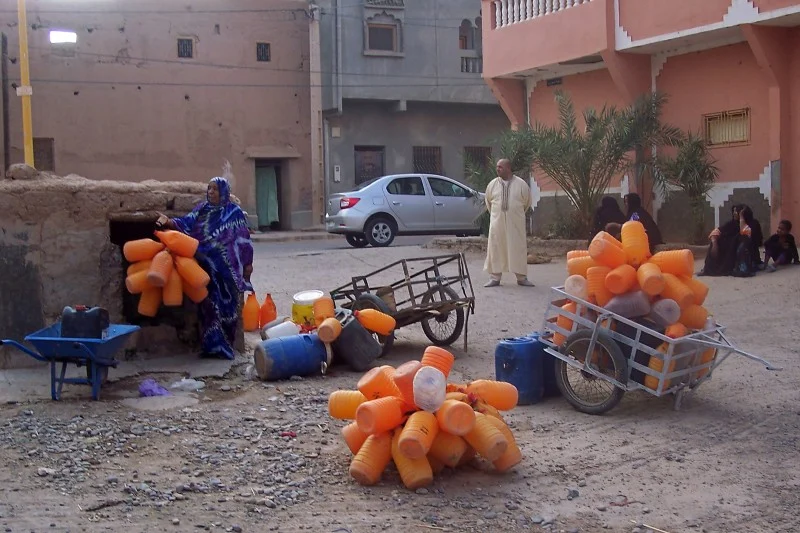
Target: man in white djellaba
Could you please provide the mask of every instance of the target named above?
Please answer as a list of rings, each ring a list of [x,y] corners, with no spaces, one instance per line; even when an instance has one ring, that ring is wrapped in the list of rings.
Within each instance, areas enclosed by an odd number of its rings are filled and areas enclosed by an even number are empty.
[[[531,198],[529,186],[524,180],[512,173],[511,165],[509,159],[502,159],[497,162],[496,170],[498,177],[491,181],[487,187],[485,195],[486,206],[490,215],[490,220],[487,255],[484,268],[491,278],[484,287],[496,287],[500,285],[502,274],[509,272],[515,274],[518,285],[528,287],[535,286],[527,277],[527,250],[526,213],[531,206]]]

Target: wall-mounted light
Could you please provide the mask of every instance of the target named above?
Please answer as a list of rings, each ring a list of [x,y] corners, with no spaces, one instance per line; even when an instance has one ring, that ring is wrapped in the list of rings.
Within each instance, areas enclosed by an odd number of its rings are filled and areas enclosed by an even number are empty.
[[[77,44],[77,33],[69,31],[52,30],[49,34],[50,44]]]

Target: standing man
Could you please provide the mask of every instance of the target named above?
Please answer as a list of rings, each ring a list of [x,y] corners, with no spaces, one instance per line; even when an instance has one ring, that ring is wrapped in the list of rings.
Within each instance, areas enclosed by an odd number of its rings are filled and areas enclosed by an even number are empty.
[[[498,177],[491,181],[487,187],[485,195],[485,202],[490,215],[490,221],[487,256],[484,269],[492,277],[485,287],[499,287],[502,274],[508,271],[516,275],[518,285],[529,287],[535,286],[527,279],[527,250],[526,213],[531,206],[530,190],[528,184],[518,176],[513,175],[509,159],[500,159],[496,168]]]

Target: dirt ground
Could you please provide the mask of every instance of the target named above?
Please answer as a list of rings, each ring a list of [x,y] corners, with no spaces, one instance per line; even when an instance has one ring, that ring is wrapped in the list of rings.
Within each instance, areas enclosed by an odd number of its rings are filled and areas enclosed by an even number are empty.
[[[785,369],[771,373],[755,362],[733,355],[715,373],[714,378],[686,397],[681,412],[673,412],[671,400],[632,392],[608,415],[595,417],[576,412],[561,397],[513,410],[507,416],[526,459],[507,475],[491,474],[478,464],[442,473],[428,490],[405,491],[391,466],[377,486],[363,489],[348,477],[349,454],[338,433],[343,424],[327,416],[327,394],[339,388],[353,388],[360,374],[336,367],[327,376],[267,384],[246,379],[247,367],[241,366],[224,380],[209,380],[203,392],[180,396],[167,403],[134,401],[142,376],[108,385],[102,402],[89,402],[87,390],[73,387],[64,401],[0,405],[0,526],[7,531],[321,531],[325,532],[430,531],[648,531],[646,525],[669,533],[798,531],[800,499],[800,470],[797,455],[800,426],[799,380],[800,267],[746,279],[707,279],[712,291],[706,304],[739,345]],[[498,339],[539,330],[551,286],[564,282],[564,262],[530,266],[530,278],[538,285],[530,290],[511,284],[484,290],[481,257],[468,257],[477,299],[476,313],[470,320],[469,354],[458,341],[454,382],[494,376],[494,349]],[[402,257],[436,254],[435,250],[408,248],[345,250],[281,255],[259,246],[254,281],[260,295],[271,290],[280,310],[288,311],[291,293],[310,288],[330,289]],[[418,325],[400,331],[395,350],[381,363],[395,365],[420,356],[428,342]],[[163,385],[178,376],[154,375]]]

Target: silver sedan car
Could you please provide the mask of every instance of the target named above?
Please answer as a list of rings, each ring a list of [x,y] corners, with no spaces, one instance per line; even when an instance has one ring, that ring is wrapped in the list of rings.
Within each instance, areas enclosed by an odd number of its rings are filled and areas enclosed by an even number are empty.
[[[345,235],[348,243],[355,247],[364,247],[368,245],[379,247],[389,246],[397,235],[476,235],[480,233],[477,220],[485,209],[484,194],[447,177],[422,174],[388,175],[362,184],[352,192],[334,194],[329,197],[326,220],[326,230],[330,233]]]

